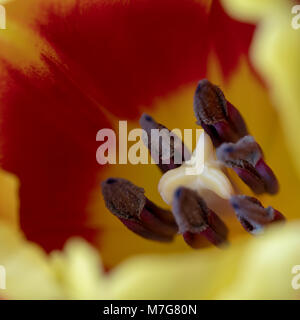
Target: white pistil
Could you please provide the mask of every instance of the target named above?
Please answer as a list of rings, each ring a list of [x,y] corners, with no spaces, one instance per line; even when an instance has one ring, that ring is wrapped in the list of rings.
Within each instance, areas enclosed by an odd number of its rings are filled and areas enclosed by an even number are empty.
[[[164,201],[171,206],[174,193],[178,187],[186,187],[191,189],[197,191],[200,196],[203,196],[205,190],[209,190],[213,192],[221,198],[228,199],[234,194],[233,188],[229,180],[222,170],[221,166],[216,159],[215,152],[210,137],[203,131],[198,140],[196,148],[193,153],[191,160],[187,161],[177,168],[169,171],[164,174],[160,180],[158,187],[159,192]]]

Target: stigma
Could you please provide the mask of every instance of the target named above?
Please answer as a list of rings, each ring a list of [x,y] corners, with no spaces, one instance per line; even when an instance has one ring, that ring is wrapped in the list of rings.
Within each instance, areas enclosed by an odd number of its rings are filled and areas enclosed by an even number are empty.
[[[176,189],[180,187],[186,187],[197,192],[201,197],[206,190],[214,192],[218,196],[223,199],[229,199],[234,194],[231,182],[223,171],[220,162],[217,161],[210,137],[204,132],[203,132],[198,140],[196,148],[190,160],[183,163],[179,168],[167,171],[161,178],[158,187],[159,192],[163,200],[169,205],[171,205],[173,200],[173,196]]]

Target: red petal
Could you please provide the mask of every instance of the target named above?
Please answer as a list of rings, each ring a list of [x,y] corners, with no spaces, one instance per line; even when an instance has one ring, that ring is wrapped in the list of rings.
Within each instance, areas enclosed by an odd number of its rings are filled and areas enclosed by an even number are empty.
[[[237,65],[242,54],[243,55],[248,58],[248,53],[255,28],[253,25],[242,23],[231,18],[227,14],[224,10],[219,1],[213,1],[212,7],[210,12],[209,25],[209,29],[212,49],[214,50],[220,63],[225,78],[228,78]]]
[[[83,79],[83,74],[89,78],[88,82],[93,84],[97,90],[100,103],[122,117],[137,116],[137,112],[135,108],[141,105],[150,105],[155,97],[164,95],[181,85],[198,80],[205,75],[207,56],[211,47],[215,49],[225,75],[228,75],[237,64],[241,54],[247,55],[254,27],[231,19],[224,11],[218,1],[214,1],[209,16],[205,10],[202,4],[193,0],[130,0],[125,5],[123,1],[110,3],[99,1],[91,5],[75,6],[64,15],[60,6],[45,9],[49,13],[46,23],[41,24],[37,23],[42,35],[46,38],[59,54],[64,62],[72,65],[72,71],[77,72],[78,78]]]
[[[48,250],[61,247],[67,238],[73,235],[81,235],[92,241],[96,235],[95,231],[88,227],[87,205],[91,190],[100,183],[98,173],[101,168],[96,162],[95,153],[97,148],[96,134],[99,129],[110,126],[100,110],[62,73],[53,65],[50,73],[43,76],[32,73],[25,75],[14,69],[8,67],[11,85],[7,89],[4,95],[1,106],[1,118],[5,120],[1,125],[2,149],[2,164],[5,169],[18,175],[20,182],[20,211],[21,227],[29,239],[38,242]]]

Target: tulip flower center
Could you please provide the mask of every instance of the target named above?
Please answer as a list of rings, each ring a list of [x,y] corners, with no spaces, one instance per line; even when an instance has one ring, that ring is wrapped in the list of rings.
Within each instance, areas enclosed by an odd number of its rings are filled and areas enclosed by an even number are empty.
[[[186,161],[182,158],[181,165],[174,161],[178,148],[185,149],[184,142],[170,144],[170,151],[166,160],[162,153],[163,147],[158,147],[155,152],[158,161],[156,163],[163,174],[158,186],[159,191],[163,199],[171,208],[167,210],[158,207],[144,195],[144,190],[126,180],[118,178],[111,178],[102,183],[102,191],[107,208],[120,219],[123,224],[132,231],[145,238],[158,241],[172,241],[177,231],[181,234],[188,245],[194,248],[198,247],[199,239],[204,237],[216,246],[223,246],[228,243],[227,239],[228,229],[222,219],[222,212],[215,212],[207,205],[206,190],[212,192],[217,196],[228,201],[235,212],[237,218],[246,231],[254,235],[262,233],[265,227],[274,222],[283,221],[284,217],[280,212],[271,207],[264,208],[260,201],[256,198],[234,192],[230,180],[226,174],[224,168],[232,169],[249,188],[256,194],[268,193],[273,194],[278,193],[279,185],[275,175],[269,166],[265,163],[261,147],[249,133],[245,122],[238,110],[225,97],[222,90],[205,79],[200,81],[195,91],[194,104],[194,112],[199,124],[205,132],[200,135],[196,148],[192,156]],[[152,157],[154,156],[150,138],[152,129],[162,129],[170,132],[166,127],[156,122],[151,116],[143,114],[140,120],[141,125],[148,137],[145,143]],[[181,151],[181,156],[185,153]]]

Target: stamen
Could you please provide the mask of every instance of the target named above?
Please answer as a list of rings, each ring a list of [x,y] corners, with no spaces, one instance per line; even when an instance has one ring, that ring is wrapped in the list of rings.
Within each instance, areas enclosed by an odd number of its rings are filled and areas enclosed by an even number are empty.
[[[148,239],[167,242],[172,241],[178,229],[171,212],[158,207],[144,196],[144,189],[136,186],[127,180],[119,178],[110,178],[102,183],[102,194],[103,194],[106,206],[114,215],[118,217],[123,224],[136,234]]]
[[[222,91],[205,79],[199,82],[194,99],[194,111],[198,121],[205,131],[199,138],[192,156],[179,137],[162,125],[158,123],[149,115],[143,114],[140,119],[140,125],[145,130],[143,139],[150,152],[151,156],[164,174],[159,182],[158,189],[162,198],[167,204],[172,205],[173,215],[170,211],[162,209],[146,198],[144,189],[136,186],[127,180],[119,178],[110,178],[102,183],[102,191],[106,206],[125,226],[135,233],[147,239],[159,241],[172,241],[175,235],[179,230],[187,244],[194,248],[202,248],[204,237],[217,247],[227,244],[228,228],[215,212],[208,208],[206,202],[213,209],[216,198],[221,198],[230,202],[235,211],[237,217],[246,231],[252,234],[261,233],[265,227],[271,223],[285,220],[284,216],[278,211],[271,207],[264,208],[260,202],[255,198],[242,195],[234,196],[234,189],[220,162],[233,169],[246,184],[257,194],[267,192],[271,194],[277,193],[279,188],[278,182],[273,172],[265,162],[262,150],[257,142],[248,133],[246,125],[239,111],[226,100]],[[153,138],[153,130],[160,133]],[[213,145],[217,148],[217,161]],[[209,202],[211,197],[214,203]]]
[[[183,162],[190,159],[191,155],[190,153],[178,136],[177,136],[164,126],[158,123],[150,116],[144,113],[140,119],[140,124],[142,128],[147,134],[147,138],[144,142],[150,153],[153,159],[157,159],[156,163],[160,170],[164,173],[172,169],[180,167]],[[154,138],[156,137],[150,132],[155,129],[158,130],[164,130],[164,134],[159,137]],[[163,157],[167,155],[167,159]],[[168,150],[164,149],[168,148]]]
[[[260,201],[255,198],[242,195],[234,196],[230,199],[230,202],[235,211],[237,217],[246,231],[250,233],[255,235],[259,233],[263,232],[264,228],[271,223],[283,221],[285,220],[284,216],[278,211],[271,207],[264,208],[260,202]]]
[[[236,142],[240,138],[248,134],[246,125],[240,113],[231,103],[227,101],[221,89],[211,83],[206,79],[199,81],[194,98],[194,112],[197,119],[197,123],[202,126],[205,131],[211,138],[215,147],[219,146],[222,142]]]
[[[257,195],[265,192],[272,194],[278,193],[279,186],[278,182],[273,172],[264,161],[262,151],[260,147],[252,136],[245,136],[235,143],[223,143],[217,150],[217,158],[221,161],[228,167],[232,168],[239,176]]]
[[[181,234],[182,234],[187,244],[194,248],[197,248],[198,238],[203,236],[216,246],[224,245],[227,241],[228,229],[221,219],[211,210],[207,206],[203,199],[195,191],[182,187],[177,189],[174,195],[172,207],[173,213]]]

